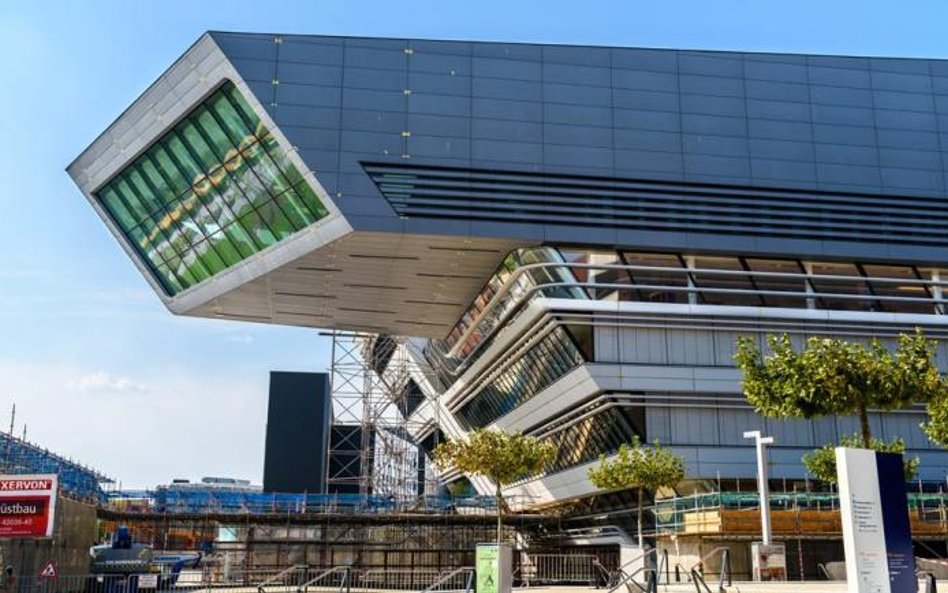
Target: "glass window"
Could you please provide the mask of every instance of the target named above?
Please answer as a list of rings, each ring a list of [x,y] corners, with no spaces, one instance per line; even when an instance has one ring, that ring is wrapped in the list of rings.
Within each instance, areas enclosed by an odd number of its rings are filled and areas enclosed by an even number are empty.
[[[741,261],[735,257],[718,257],[696,256],[694,260],[694,266],[696,270],[692,275],[696,286],[703,289],[699,293],[699,302],[709,304],[749,306],[759,306],[763,304],[762,300],[759,295],[754,294],[755,288]]]
[[[882,298],[877,301],[878,310],[895,312],[900,311],[918,313],[932,313],[934,309],[934,304],[924,299],[931,299],[933,295],[930,288],[923,283],[923,276],[915,267],[868,264],[862,264],[862,270],[869,279],[868,283],[872,295],[884,297],[894,297],[898,300],[888,300]],[[902,300],[907,299],[919,299],[917,302]]]
[[[637,268],[630,271],[633,283],[641,286],[637,293],[638,299],[651,302],[682,303],[688,303],[688,277],[681,258],[676,254],[630,253],[622,253],[623,258],[628,265]],[[682,269],[681,272],[660,269],[650,270],[647,267],[662,268],[673,268]],[[679,287],[683,290],[669,290],[665,287]]]
[[[469,430],[486,426],[519,406],[583,362],[582,354],[565,330],[558,326],[527,350],[515,361],[498,372],[469,400],[456,411],[459,421]]]
[[[100,190],[96,196],[169,295],[176,294],[282,240],[329,214],[298,168],[293,165],[232,83],[227,82]]]
[[[607,455],[616,452],[622,444],[630,443],[634,435],[645,441],[645,428],[644,405],[624,401],[618,401],[607,394],[590,403],[584,403],[564,413],[556,423],[542,429],[538,436],[541,440],[553,443],[557,452],[553,460],[545,469],[545,473],[556,473],[577,465],[597,459],[601,455]]]
[[[810,264],[812,273],[809,279],[815,292],[822,295],[841,295],[839,296],[820,296],[817,300],[820,308],[848,310],[872,310],[877,308],[872,301],[854,298],[847,298],[846,295],[870,295],[868,285],[861,277],[860,273],[855,264],[849,263],[814,262]]]
[[[761,293],[761,298],[765,307],[807,308],[806,291],[806,282],[803,276],[804,272],[800,263],[795,260],[784,260],[745,258],[744,262],[751,271],[756,273],[751,276],[752,282]]]

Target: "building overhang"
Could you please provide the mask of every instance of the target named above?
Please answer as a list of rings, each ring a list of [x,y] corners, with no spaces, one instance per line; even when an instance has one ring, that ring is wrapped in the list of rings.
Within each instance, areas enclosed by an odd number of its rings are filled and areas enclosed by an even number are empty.
[[[305,163],[258,97],[258,93],[246,82],[210,34],[205,34],[101,134],[67,169],[97,214],[172,314],[307,327],[332,328],[435,337],[446,334],[505,254],[517,244],[513,240],[455,235],[407,235],[393,228],[393,232],[356,232],[321,183],[318,174]],[[325,217],[190,287],[171,294],[98,196],[98,192],[159,140],[227,80],[234,85],[272,135],[284,157],[298,169],[329,213]]]

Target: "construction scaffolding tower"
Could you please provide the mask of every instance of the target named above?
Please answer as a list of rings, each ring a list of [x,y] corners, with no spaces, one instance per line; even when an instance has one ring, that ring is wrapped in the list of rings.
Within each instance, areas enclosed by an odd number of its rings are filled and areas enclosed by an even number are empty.
[[[330,493],[346,493],[389,497],[398,504],[410,505],[420,496],[435,489],[436,476],[431,470],[428,457],[415,438],[423,427],[412,425],[412,413],[422,405],[431,403],[431,394],[426,394],[415,379],[425,374],[409,353],[410,344],[407,339],[385,335],[337,331],[332,333],[332,356],[331,379],[333,417],[328,467],[327,484]]]
[[[100,503],[106,501],[106,493],[103,489],[104,484],[114,484],[113,480],[100,472],[71,459],[63,457],[41,446],[6,432],[0,432],[0,474],[57,474],[61,491],[66,497],[86,502]]]

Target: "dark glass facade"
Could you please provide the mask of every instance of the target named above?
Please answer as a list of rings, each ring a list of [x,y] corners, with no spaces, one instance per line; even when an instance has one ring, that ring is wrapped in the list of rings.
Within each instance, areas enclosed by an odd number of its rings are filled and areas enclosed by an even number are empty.
[[[233,84],[225,83],[95,194],[106,210],[169,296],[187,289],[286,238],[327,215],[328,211]]]
[[[543,469],[545,473],[550,474],[562,471],[581,464],[596,460],[603,454],[607,455],[616,452],[621,445],[630,443],[633,437],[637,437],[642,441],[646,440],[645,414],[643,405],[630,405],[606,394],[596,397],[593,401],[578,405],[558,416],[553,422],[539,429],[527,431],[543,440],[554,444],[557,451],[552,462]]]
[[[543,389],[573,369],[583,363],[583,356],[569,334],[561,326],[557,326],[489,379],[487,384],[455,412],[463,427],[470,429],[484,427],[526,402]]]

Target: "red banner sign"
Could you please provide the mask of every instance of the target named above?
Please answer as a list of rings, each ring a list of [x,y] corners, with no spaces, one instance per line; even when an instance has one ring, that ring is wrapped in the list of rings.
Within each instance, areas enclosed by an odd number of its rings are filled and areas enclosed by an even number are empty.
[[[37,475],[35,476],[0,476],[0,538],[48,537],[52,535],[57,487],[56,475]]]

